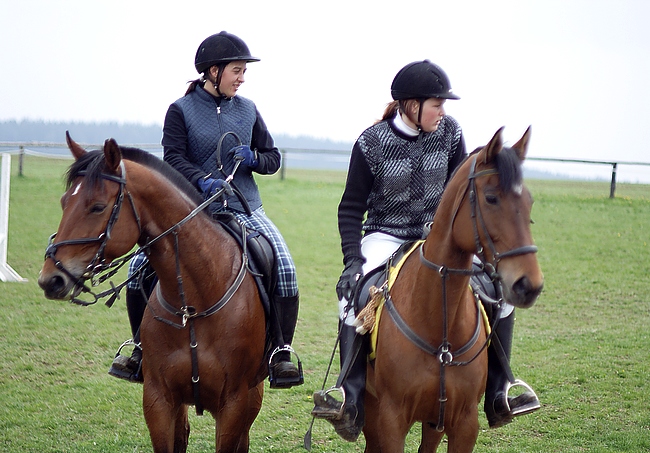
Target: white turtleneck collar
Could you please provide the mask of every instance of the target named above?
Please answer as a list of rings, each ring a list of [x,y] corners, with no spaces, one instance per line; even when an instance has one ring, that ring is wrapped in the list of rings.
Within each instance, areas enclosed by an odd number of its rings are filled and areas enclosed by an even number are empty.
[[[413,128],[406,124],[403,119],[399,110],[398,110],[395,115],[392,121],[394,126],[402,133],[408,136],[415,137],[419,135],[419,130]]]

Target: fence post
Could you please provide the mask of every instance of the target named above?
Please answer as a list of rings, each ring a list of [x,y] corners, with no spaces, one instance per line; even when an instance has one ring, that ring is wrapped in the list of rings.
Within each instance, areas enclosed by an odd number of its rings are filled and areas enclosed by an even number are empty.
[[[613,162],[615,163],[612,163],[612,175],[610,189],[610,198],[615,198],[616,181],[617,163]]]
[[[23,177],[23,165],[25,152],[24,150],[24,146],[22,145],[20,145],[19,150],[19,176]]]
[[[285,162],[286,156],[286,151],[283,149],[280,150],[281,156],[280,176],[281,181],[285,179],[286,164]]]

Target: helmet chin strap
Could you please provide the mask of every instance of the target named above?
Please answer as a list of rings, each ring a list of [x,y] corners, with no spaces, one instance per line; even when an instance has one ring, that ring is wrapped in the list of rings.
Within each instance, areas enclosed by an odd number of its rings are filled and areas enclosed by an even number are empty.
[[[412,118],[412,114],[404,103],[400,99],[399,104],[399,109],[415,126],[422,133],[421,121],[423,104],[426,99],[420,99],[419,101],[420,103],[417,118],[416,120]]]
[[[422,131],[421,120],[423,108],[423,105],[425,100],[420,98],[419,103],[418,117],[417,120],[416,125],[420,131]]]
[[[228,98],[220,91],[219,86],[221,82],[223,73],[225,69],[226,65],[224,64],[220,64],[219,66],[218,64],[218,69],[216,79],[213,83],[211,80],[211,78],[207,79],[213,84],[213,86],[217,93],[219,97]]]

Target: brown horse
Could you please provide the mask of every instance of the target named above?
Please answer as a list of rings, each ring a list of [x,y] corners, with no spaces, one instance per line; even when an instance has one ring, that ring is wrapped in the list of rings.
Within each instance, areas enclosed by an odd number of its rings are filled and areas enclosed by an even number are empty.
[[[255,282],[247,268],[247,258],[231,235],[197,207],[202,201],[197,191],[179,174],[168,165],[150,154],[136,149],[119,147],[113,139],[106,141],[103,150],[87,152],[68,137],[68,145],[76,160],[68,170],[67,190],[61,199],[63,214],[57,233],[48,249],[38,282],[49,299],[76,299],[82,291],[89,291],[85,282],[132,250],[136,243],[148,249],[148,257],[159,278],[159,285],[152,295],[141,326],[143,354],[142,370],[144,378],[143,409],[155,452],[186,452],[189,434],[188,405],[204,407],[216,420],[216,452],[247,452],[249,447],[249,430],[261,407],[264,381],[268,371],[265,360],[266,326],[265,314]]]
[[[537,261],[530,231],[532,197],[521,181],[521,163],[525,157],[531,129],[511,148],[503,148],[500,129],[487,146],[470,155],[449,182],[436,213],[431,230],[419,251],[410,255],[389,292],[380,320],[374,365],[368,366],[365,435],[367,452],[395,453],[404,451],[405,438],[414,422],[422,422],[422,441],[420,452],[435,452],[444,435],[448,437],[448,453],[472,452],[478,433],[478,405],[484,392],[487,374],[486,330],[477,317],[478,303],[469,287],[473,255],[481,257],[484,264],[502,284],[503,299],[516,307],[528,308],[534,303],[543,286],[543,277]]]

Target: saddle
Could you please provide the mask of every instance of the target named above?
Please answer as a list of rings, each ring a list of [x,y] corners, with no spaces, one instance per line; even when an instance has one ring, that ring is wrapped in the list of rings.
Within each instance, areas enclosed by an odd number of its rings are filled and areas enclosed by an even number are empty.
[[[274,293],[274,290],[277,283],[277,270],[275,253],[268,238],[260,232],[246,227],[231,213],[222,211],[213,214],[213,218],[235,239],[241,248],[247,252],[249,258],[248,269],[253,276],[257,285],[267,318],[270,313],[270,295]]]

